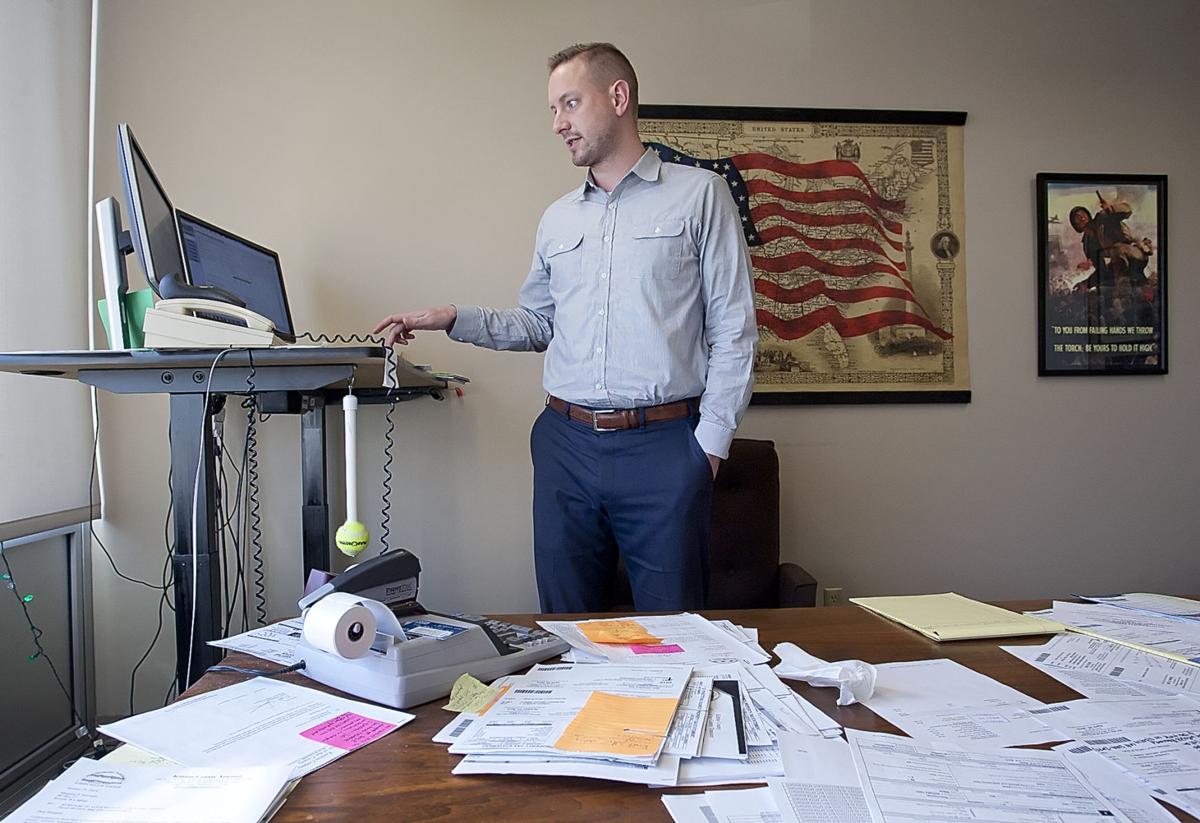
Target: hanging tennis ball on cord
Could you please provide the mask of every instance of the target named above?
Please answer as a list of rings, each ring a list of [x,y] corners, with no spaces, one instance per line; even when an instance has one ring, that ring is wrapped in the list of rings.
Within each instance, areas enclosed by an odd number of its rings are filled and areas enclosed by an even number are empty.
[[[335,538],[335,544],[342,553],[350,557],[355,557],[368,546],[370,539],[369,533],[364,524],[358,521],[357,508],[356,447],[356,417],[358,405],[357,400],[352,394],[347,394],[343,400],[345,444],[346,495],[346,521],[338,528]]]

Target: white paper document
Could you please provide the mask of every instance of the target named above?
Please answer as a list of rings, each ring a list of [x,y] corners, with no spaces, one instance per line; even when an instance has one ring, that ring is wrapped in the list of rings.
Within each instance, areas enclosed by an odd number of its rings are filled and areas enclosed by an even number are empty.
[[[1056,636],[1042,646],[1013,646],[1000,648],[1075,688],[1071,681],[1058,677],[1058,672],[1065,671],[1096,675],[1102,678],[1075,678],[1089,691],[1076,690],[1088,697],[1121,696],[1158,696],[1179,693],[1200,696],[1200,667],[1091,636],[1069,633]]]
[[[1089,784],[1130,819],[1134,823],[1175,823],[1176,819],[1153,799],[1146,786],[1114,763],[1084,744],[1074,742],[1057,746],[1054,750],[1063,754],[1074,768],[1086,779]]]
[[[768,665],[757,665],[742,667],[750,676],[743,681],[751,698],[773,724],[779,729],[804,734],[818,734],[824,737],[840,738],[842,728],[840,724],[797,693],[787,684],[782,681]]]
[[[539,621],[540,626],[563,639],[574,648],[593,656],[599,656],[615,663],[638,663],[644,665],[685,664],[690,665],[744,663],[751,665],[769,661],[770,657],[752,644],[746,644],[699,615],[684,613],[664,616],[642,616],[586,621]],[[612,623],[619,622],[635,624],[660,642],[654,643],[598,643],[590,641],[580,627],[580,623]]]
[[[281,764],[289,765],[293,778],[305,775],[413,720],[414,715],[348,699],[282,681],[259,677],[179,701],[160,709],[99,727],[101,732],[188,766],[228,768]]]
[[[1037,712],[1041,717],[1081,743],[1100,753],[1151,787],[1155,797],[1196,814],[1200,809],[1200,702],[1181,696],[1169,698],[1101,701],[1082,700],[1050,705]]]
[[[827,739],[804,736],[783,736],[780,745],[785,773],[785,778],[769,778],[768,785],[785,821],[803,821],[807,823],[869,823],[870,816],[848,744],[840,739]]]
[[[1200,663],[1200,621],[1180,620],[1172,617],[1150,614],[1112,605],[1082,604],[1054,601],[1050,614],[1051,618],[1081,633],[1101,637],[1185,662]]]
[[[452,774],[502,774],[581,777],[630,783],[675,786],[681,760],[674,756],[663,754],[652,764],[639,764],[599,759],[549,756],[491,755],[468,755],[452,770]]]
[[[685,758],[697,756],[703,740],[713,692],[712,678],[693,674],[685,689],[671,724],[663,752]]]
[[[1167,595],[1147,593],[1126,593],[1126,594],[1102,596],[1079,596],[1081,599],[1100,604],[1116,606],[1151,614],[1196,620],[1200,620],[1200,601]]]
[[[872,710],[915,739],[977,746],[1000,747],[1063,741],[1063,736],[1028,712],[1044,704],[1008,686],[950,660],[933,660],[882,664],[878,666],[878,677],[873,695],[864,704]]]
[[[661,799],[672,819],[673,823],[713,823],[715,816],[706,793],[697,793],[693,794],[664,794]]]
[[[709,786],[748,783],[765,783],[768,777],[783,776],[783,767],[779,744],[766,747],[748,747],[747,759],[741,760],[721,758],[697,757],[680,761],[678,778],[675,786]]]
[[[276,803],[288,781],[290,769],[285,766],[232,769],[198,768],[141,764],[115,764],[82,758],[5,819],[10,823],[257,823]]]
[[[270,661],[291,666],[296,660],[295,652],[300,640],[303,623],[303,618],[293,618],[220,640],[209,641],[209,645],[246,653]]]
[[[910,823],[915,820],[969,820],[984,823],[1030,823],[1034,821],[1111,823],[1125,820],[1124,815],[1090,786],[1059,752],[1022,750],[964,750],[950,746],[927,744],[891,735],[847,729],[847,737],[872,819],[878,823]]]
[[[779,810],[769,788],[762,788],[713,791],[705,793],[717,823],[780,823],[781,819]]]

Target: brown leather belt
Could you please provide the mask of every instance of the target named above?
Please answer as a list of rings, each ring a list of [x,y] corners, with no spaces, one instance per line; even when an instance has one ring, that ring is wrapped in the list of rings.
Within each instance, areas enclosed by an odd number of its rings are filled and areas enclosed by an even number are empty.
[[[554,396],[548,396],[547,406],[557,412],[563,414],[576,421],[588,425],[595,431],[612,431],[639,428],[644,425],[689,417],[699,408],[699,398],[693,398],[665,404],[629,409],[595,409],[570,403]]]

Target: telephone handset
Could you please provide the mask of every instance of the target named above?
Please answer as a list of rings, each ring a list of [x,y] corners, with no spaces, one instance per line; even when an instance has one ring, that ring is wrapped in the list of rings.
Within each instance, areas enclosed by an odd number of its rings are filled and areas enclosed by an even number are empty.
[[[146,312],[144,326],[147,348],[204,348],[236,346],[267,347],[275,341],[274,325],[271,320],[247,308],[218,300],[190,297],[160,300]],[[201,315],[214,315],[230,319],[224,321]],[[244,322],[246,326],[238,325],[236,321]]]
[[[155,309],[185,316],[194,315],[198,313],[221,315],[246,322],[247,327],[264,331],[274,332],[274,323],[269,319],[247,308],[218,300],[198,298],[176,298],[157,301]]]

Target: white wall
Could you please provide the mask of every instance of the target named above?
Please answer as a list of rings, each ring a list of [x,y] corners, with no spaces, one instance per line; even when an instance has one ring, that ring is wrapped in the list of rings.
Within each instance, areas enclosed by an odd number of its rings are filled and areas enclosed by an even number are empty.
[[[1200,296],[1190,263],[1200,255],[1193,141],[1200,119],[1192,82],[1198,69],[1192,2],[1071,2],[833,1],[494,2],[105,2],[102,11],[97,191],[116,191],[115,123],[130,121],[177,205],[280,251],[297,325],[324,331],[365,331],[386,312],[451,300],[510,306],[529,264],[533,233],[543,207],[581,179],[550,130],[545,98],[545,57],[570,42],[608,38],[626,50],[640,73],[644,103],[965,110],[969,329],[974,398],[970,405],[751,408],[740,433],[777,441],[783,465],[783,553],[850,595],[947,590],[988,598],[1033,597],[1087,590],[1195,590],[1200,560],[1193,547],[1197,404],[1196,327],[1183,321]],[[485,612],[534,610],[527,432],[542,403],[539,356],[480,351],[427,334],[408,351],[412,359],[472,376],[465,398],[400,405],[394,536],[423,560],[423,600],[441,607]],[[1034,176],[1039,171],[1160,172],[1170,175],[1170,373],[1169,377],[1037,379]],[[168,458],[164,399],[105,396],[103,402],[109,509],[104,533],[123,565],[151,577],[160,565]],[[300,586],[298,420],[278,416],[261,427],[271,615],[289,614]],[[101,714],[122,709],[130,667],[153,632],[153,597],[96,570],[96,622],[122,631],[97,634]],[[371,513],[382,440],[382,410],[360,412],[360,507]],[[171,678],[170,633],[151,660],[139,707],[149,706]]]

